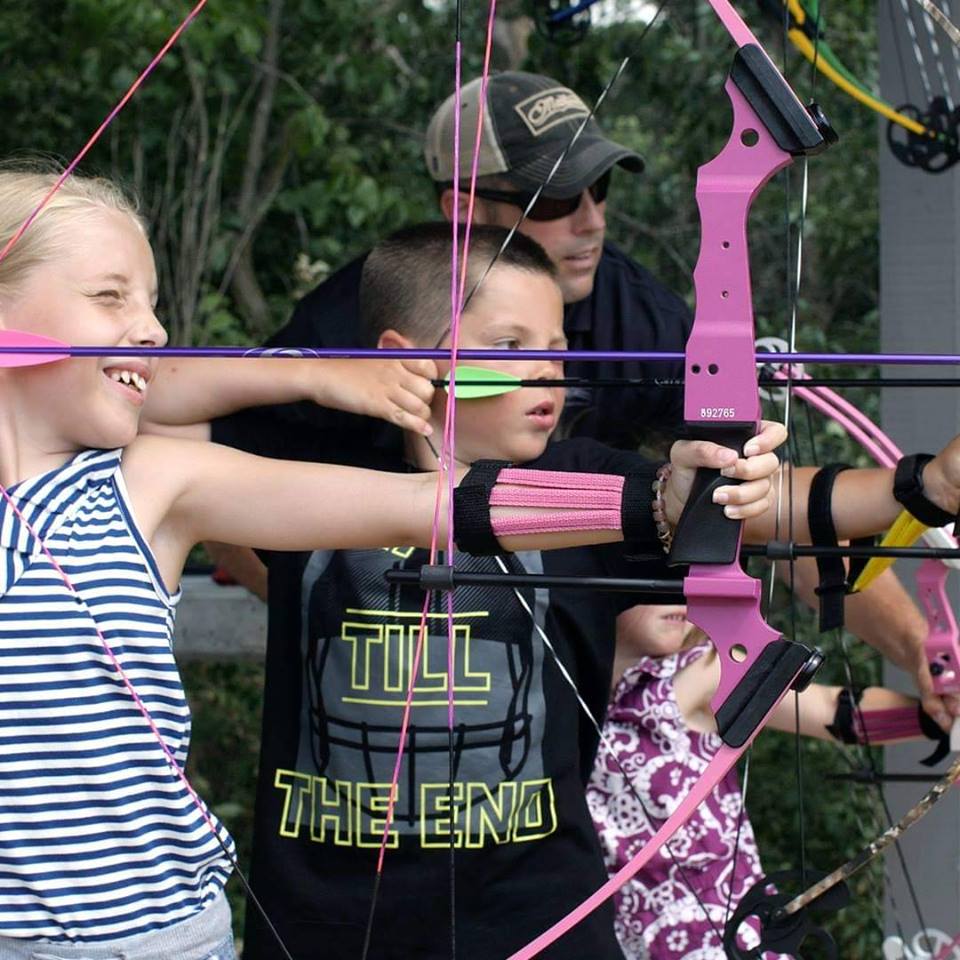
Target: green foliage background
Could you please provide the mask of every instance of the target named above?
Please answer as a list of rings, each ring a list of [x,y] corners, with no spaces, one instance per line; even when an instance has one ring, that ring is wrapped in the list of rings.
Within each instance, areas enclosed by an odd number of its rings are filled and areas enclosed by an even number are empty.
[[[454,21],[451,3],[410,0],[232,0],[209,5],[91,154],[83,169],[120,178],[139,192],[152,222],[164,294],[161,309],[175,343],[256,343],[286,320],[296,298],[334,268],[400,225],[437,216],[431,188],[421,169],[420,139],[431,109],[452,90]],[[689,296],[699,231],[693,193],[696,167],[720,148],[729,128],[729,108],[720,88],[733,51],[721,27],[701,0],[675,0],[640,47],[640,25],[626,22],[593,31],[579,46],[558,48],[533,35],[523,67],[556,76],[592,100],[625,54],[634,59],[601,113],[607,131],[647,156],[647,172],[638,180],[618,173],[609,205],[610,234],[675,289]],[[0,0],[3,126],[0,132],[3,155],[69,157],[77,150],[189,7],[185,0],[33,0],[28,4]],[[802,350],[869,351],[877,347],[877,127],[875,118],[818,80],[795,55],[785,54],[785,70],[803,98],[815,92],[842,133],[842,145],[809,163],[810,199],[803,226],[805,268],[796,341]],[[188,664],[184,672],[197,723],[191,775],[239,838],[242,861],[247,864],[262,680],[258,665]],[[762,193],[751,225],[757,318],[762,332],[783,334],[789,328],[788,281],[791,243],[799,227],[800,168]],[[875,807],[870,798],[824,779],[843,762],[833,746],[804,746],[804,813],[810,861],[828,866],[853,848]],[[768,867],[796,866],[800,806],[793,776],[793,739],[765,733],[753,755],[749,805]],[[871,82],[876,76],[873,0],[852,0],[829,7],[830,44],[857,75]],[[855,884],[856,905],[836,922],[843,957],[878,957],[882,880],[874,871]],[[479,72],[486,4],[466,0],[462,19],[466,77]],[[776,57],[784,49],[779,27],[746,2],[740,8]],[[820,444],[843,457],[842,440],[817,426]],[[502,0],[499,14],[507,20],[525,12],[518,1]],[[877,667],[859,650],[859,677],[872,677]],[[877,405],[874,391],[857,398],[869,410]],[[239,922],[243,899],[232,887]]]

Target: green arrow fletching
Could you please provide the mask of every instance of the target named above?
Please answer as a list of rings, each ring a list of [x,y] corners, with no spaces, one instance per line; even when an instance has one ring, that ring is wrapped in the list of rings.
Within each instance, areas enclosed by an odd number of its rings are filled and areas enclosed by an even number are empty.
[[[509,373],[491,369],[459,364],[456,368],[455,385],[456,399],[463,400],[487,398],[502,395],[520,389],[521,379]],[[449,394],[449,376],[447,376],[445,388]]]

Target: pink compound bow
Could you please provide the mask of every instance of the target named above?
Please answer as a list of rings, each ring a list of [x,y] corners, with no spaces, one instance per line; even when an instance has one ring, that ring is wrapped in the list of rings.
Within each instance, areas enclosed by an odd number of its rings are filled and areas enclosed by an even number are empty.
[[[817,109],[803,106],[728,0],[707,0],[739,48],[724,88],[733,107],[733,131],[720,154],[699,169],[696,194],[701,220],[701,248],[695,272],[696,314],[686,353],[685,415],[691,435],[739,449],[758,431],[760,416],[754,361],[754,326],[746,224],[752,202],[770,178],[798,157],[823,151],[837,137]],[[763,620],[759,609],[760,583],[742,571],[739,562],[741,522],[728,519],[712,500],[713,489],[729,482],[714,471],[701,471],[677,530],[670,561],[692,565],[684,583],[689,619],[713,639],[721,661],[721,681],[712,703],[723,744],[691,791],[640,852],[599,890],[508,960],[530,960],[583,919],[641,870],[682,825],[750,745],[771,712],[792,687],[806,683],[820,663],[820,654],[796,642],[785,640]]]

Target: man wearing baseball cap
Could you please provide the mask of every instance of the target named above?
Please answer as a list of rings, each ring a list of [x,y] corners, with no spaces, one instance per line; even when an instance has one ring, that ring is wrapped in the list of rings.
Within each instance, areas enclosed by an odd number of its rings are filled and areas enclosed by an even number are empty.
[[[573,138],[590,111],[576,94],[546,77],[527,73],[512,72],[495,75],[489,81],[483,119],[478,168],[478,220],[511,228],[536,192],[543,187],[520,229],[543,245],[556,264],[566,303],[579,302],[590,295],[602,251],[605,202],[614,165],[639,174],[645,165],[638,154],[606,138],[592,117],[574,142]],[[441,207],[448,220],[453,217],[453,168],[455,125],[455,98],[452,94],[433,115],[425,136],[424,153],[428,173],[439,186]],[[464,220],[482,83],[476,80],[463,87],[461,101],[460,221]],[[553,167],[563,154],[563,161],[554,172]]]
[[[572,90],[545,76],[521,72],[502,72],[489,77],[482,135],[474,223],[512,227],[563,151],[568,152],[519,229],[541,244],[557,267],[564,298],[564,328],[571,351],[683,351],[693,317],[684,302],[605,238],[605,214],[614,166],[635,175],[645,165],[637,153],[607,138],[592,118],[574,144],[569,144],[589,110]],[[304,403],[245,411],[213,423],[214,440],[237,446],[237,438],[269,432],[279,419],[318,438],[316,458],[376,469],[391,469],[403,452],[403,432],[386,423]],[[620,447],[636,449],[639,441],[666,441],[683,426],[683,390],[653,384],[623,388],[568,387],[562,419],[555,436],[586,436]],[[365,346],[359,342],[359,286],[365,253],[333,274],[298,302],[290,321],[267,341],[266,346],[334,348]],[[436,184],[440,209],[447,219],[453,219],[453,142],[454,100],[452,95],[434,112],[425,135],[424,154],[428,173]],[[602,362],[567,362],[566,374],[586,380],[626,377],[645,380],[682,377],[682,363]],[[481,81],[475,80],[462,87],[460,223],[465,217]],[[251,550],[210,544],[215,561],[250,590],[266,598],[266,570]]]
[[[571,147],[570,142],[590,110],[572,90],[545,76],[522,72],[502,72],[489,77],[484,113],[474,223],[512,227],[565,150],[566,155],[518,229],[541,244],[557,267],[565,302],[564,327],[572,350],[682,352],[693,319],[685,303],[637,263],[605,239],[605,216],[610,188],[631,189],[622,172],[640,174],[645,164],[636,152],[607,138],[593,118]],[[654,432],[673,435],[682,423],[682,390],[652,384],[646,388],[569,388],[561,433],[589,436],[617,446],[635,447],[639,437]],[[337,272],[300,301],[289,324],[269,341],[270,346],[357,347],[358,290],[363,256]],[[439,206],[447,220],[453,217],[454,96],[450,96],[434,113],[425,135],[424,154],[428,173],[437,186]],[[571,377],[655,379],[682,377],[681,363],[569,363],[566,370]],[[461,88],[460,223],[465,217],[481,83],[479,79]]]

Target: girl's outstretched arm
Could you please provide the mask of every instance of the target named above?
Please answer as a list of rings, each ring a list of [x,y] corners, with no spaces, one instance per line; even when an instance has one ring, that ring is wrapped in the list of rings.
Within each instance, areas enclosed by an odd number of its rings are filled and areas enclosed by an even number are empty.
[[[177,581],[186,554],[195,543],[206,540],[277,550],[345,549],[403,545],[428,546],[438,513],[440,542],[445,541],[446,489],[437,512],[435,474],[392,474],[355,468],[262,458],[203,441],[141,435],[125,451],[123,467],[140,526],[155,550],[168,585]],[[489,513],[499,545],[505,550],[552,549],[620,541],[626,524],[631,539],[648,542],[653,550],[659,550],[650,486],[658,465],[638,457],[633,476],[606,475],[613,498],[606,509],[596,511],[571,492],[568,481],[591,483],[598,475],[529,470],[524,477],[504,482],[509,489],[520,488],[522,494],[481,512]],[[770,475],[776,467],[776,457],[763,447],[780,441],[782,428],[772,424],[758,439],[758,453],[740,461],[731,450],[731,471],[749,482],[729,489],[730,509],[746,512],[766,509]],[[676,486],[689,493],[687,481],[699,466],[719,466],[724,451],[714,444],[674,444]],[[518,515],[548,519],[544,524],[516,523]],[[481,480],[471,480],[472,492],[490,493]],[[671,494],[678,515],[686,494]],[[542,488],[532,499],[524,493],[531,484]],[[490,544],[490,531],[480,531],[479,541]]]
[[[799,697],[800,734],[824,740],[837,740],[836,734],[829,729],[837,724],[840,700],[844,687],[818,684],[811,684]],[[920,706],[917,699],[885,687],[869,687],[863,690],[858,710],[866,716],[877,711],[906,710],[915,717]],[[795,732],[797,717],[795,699],[792,695],[785,698],[773,712],[769,724],[772,728],[791,733]],[[870,738],[870,742],[878,744],[906,739],[902,736],[888,737],[879,736]],[[916,739],[923,739],[918,726]]]
[[[150,384],[141,421],[141,432],[204,440],[210,440],[209,421],[249,407],[307,401],[347,412],[376,417],[416,433],[429,434],[430,401],[433,395],[432,379],[437,376],[436,364],[428,360],[357,360],[278,358],[227,359],[190,357],[162,359]]]
[[[140,529],[151,544],[168,587],[177,584],[188,552],[197,541],[210,540],[271,550],[355,549],[398,546],[429,546],[433,529],[437,480],[435,473],[396,474],[348,467],[262,458],[211,443],[158,436],[140,436],[124,453],[123,472]],[[580,530],[500,536],[499,541],[505,551],[565,547],[621,541],[620,529]],[[442,493],[439,524],[441,545],[446,539],[446,493]],[[516,507],[493,508],[490,516],[517,515]],[[548,512],[550,508],[524,508],[532,516]],[[651,522],[651,542],[657,543]]]

